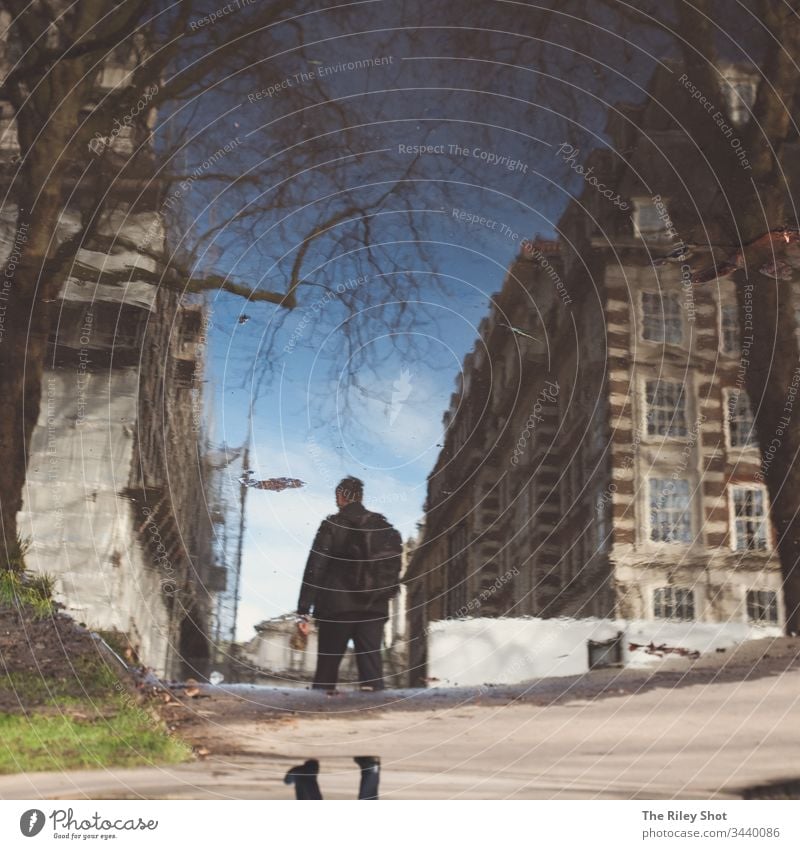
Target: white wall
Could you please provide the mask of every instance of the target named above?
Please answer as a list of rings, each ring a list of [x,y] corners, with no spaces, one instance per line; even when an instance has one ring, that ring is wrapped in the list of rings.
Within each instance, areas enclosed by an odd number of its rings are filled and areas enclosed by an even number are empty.
[[[159,675],[165,675],[171,628],[161,587],[163,573],[147,564],[147,557],[136,540],[132,503],[120,494],[129,483],[137,412],[138,378],[137,368],[101,370],[85,377],[78,372],[77,351],[75,367],[44,371],[43,394],[39,419],[33,434],[27,480],[18,521],[20,535],[32,541],[26,563],[30,569],[56,577],[55,595],[72,617],[94,629],[118,629],[129,634],[133,643],[138,644],[141,660]]]
[[[759,627],[743,623],[710,624],[693,622],[636,621],[586,619],[487,618],[435,622],[431,624],[428,636],[428,675],[432,686],[480,686],[484,684],[511,684],[539,678],[575,675],[588,671],[588,640],[606,640],[624,631],[625,666],[647,666],[660,663],[660,659],[641,650],[630,652],[626,649],[630,643],[643,644],[655,643],[705,652],[731,647],[746,640],[782,635],[779,627]]]

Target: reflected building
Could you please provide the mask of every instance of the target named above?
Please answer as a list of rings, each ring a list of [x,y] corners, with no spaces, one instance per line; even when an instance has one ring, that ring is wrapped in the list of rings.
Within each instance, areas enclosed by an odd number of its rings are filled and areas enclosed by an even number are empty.
[[[55,597],[76,620],[108,634],[127,657],[166,677],[205,676],[209,670],[217,595],[226,589],[227,563],[219,564],[216,516],[221,510],[206,498],[213,476],[221,472],[211,466],[203,417],[204,368],[208,313],[203,300],[151,282],[166,244],[160,183],[154,179],[155,163],[148,144],[149,125],[125,127],[112,138],[91,144],[86,157],[103,156],[101,165],[126,175],[114,181],[114,199],[98,227],[97,242],[110,242],[109,250],[82,248],[58,299],[43,380],[40,416],[32,438],[23,506],[18,518],[20,536],[28,540],[27,567],[55,578]],[[19,153],[12,105],[1,102],[0,167],[8,183]],[[112,55],[100,75],[98,96],[131,77],[126,57]],[[0,215],[0,252],[6,257],[13,243],[17,211],[13,203],[6,203]],[[80,187],[61,217],[61,240],[80,230]],[[119,282],[108,282],[108,273],[117,273]],[[2,53],[11,62],[13,50]]]
[[[588,183],[558,222],[559,241],[531,240],[512,264],[462,368],[444,420],[444,446],[429,477],[423,534],[408,571],[411,684],[425,683],[426,628],[433,621],[466,617],[590,617],[718,623],[738,622],[773,628],[783,625],[782,578],[751,409],[742,374],[743,349],[734,283],[726,278],[695,286],[687,281],[693,269],[720,261],[715,247],[723,238],[713,209],[702,209],[700,156],[674,122],[690,97],[663,68],[651,81],[650,98],[642,105],[617,104],[608,122],[609,148],[593,152],[584,164],[602,185],[613,186],[622,201],[616,204]],[[722,70],[730,82],[731,110],[736,122],[747,120],[752,72],[732,65]],[[687,247],[674,222],[690,220],[689,205],[698,206],[711,248]],[[680,163],[681,174],[666,163]]]

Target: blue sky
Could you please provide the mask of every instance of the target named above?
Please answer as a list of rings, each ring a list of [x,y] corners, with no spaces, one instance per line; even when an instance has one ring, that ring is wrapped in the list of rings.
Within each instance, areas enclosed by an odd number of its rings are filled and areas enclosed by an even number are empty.
[[[629,41],[617,34],[602,6],[594,29],[569,16],[554,22],[549,43],[525,36],[525,8],[500,4],[439,9],[440,25],[432,24],[413,2],[311,12],[301,26],[268,28],[255,35],[254,68],[210,81],[191,109],[175,117],[194,132],[181,167],[188,172],[236,138],[235,153],[213,160],[222,173],[216,182],[194,182],[185,204],[190,237],[194,225],[225,224],[199,265],[249,285],[284,291],[308,230],[356,202],[370,208],[367,216],[324,233],[304,258],[298,307],[292,311],[223,294],[213,295],[208,370],[215,442],[236,446],[245,440],[250,403],[254,411],[253,469],[258,477],[296,476],[308,484],[300,490],[249,493],[238,638],[249,639],[258,621],[294,610],[307,551],[321,519],[334,510],[333,487],[345,473],[364,478],[366,505],[384,512],[406,537],[415,533],[441,437],[441,422],[463,359],[522,239],[539,234],[550,238],[571,195],[585,186],[556,153],[567,138],[581,148],[580,162],[601,142],[610,104],[639,98],[660,47],[652,37]],[[321,67],[387,56],[392,61],[365,71],[343,71],[321,78]],[[355,278],[364,278],[347,296],[322,302],[323,292]],[[416,144],[438,148],[415,159],[405,149]],[[241,215],[262,202],[261,218]],[[376,303],[394,304],[383,316],[373,311]],[[376,251],[372,267],[365,262],[366,245]],[[266,86],[279,86],[271,95],[251,96]],[[408,291],[403,305],[392,299]]]
[[[214,396],[214,440],[234,446],[244,442],[249,401],[254,401],[254,433],[251,466],[259,478],[286,476],[303,479],[305,488],[280,492],[249,490],[237,638],[250,639],[256,622],[294,610],[307,554],[320,521],[335,510],[333,488],[344,475],[353,474],[365,480],[365,505],[386,514],[406,538],[415,534],[426,495],[426,478],[437,458],[442,435],[441,425],[464,354],[474,345],[478,323],[489,307],[491,293],[500,288],[505,262],[489,258],[481,263],[465,261],[455,283],[458,288],[454,298],[429,294],[440,322],[436,334],[415,320],[413,310],[401,334],[420,336],[431,346],[423,357],[403,357],[386,344],[380,324],[376,323],[374,345],[384,349],[385,359],[355,387],[336,376],[337,360],[326,357],[324,342],[327,333],[336,334],[337,320],[322,321],[321,328],[302,335],[303,308],[287,317],[269,353],[277,359],[275,374],[257,395],[246,372],[268,324],[281,316],[272,305],[248,305],[223,295],[212,308],[209,360],[209,386]],[[244,308],[251,319],[241,326],[236,319]],[[514,254],[504,245],[506,263]]]

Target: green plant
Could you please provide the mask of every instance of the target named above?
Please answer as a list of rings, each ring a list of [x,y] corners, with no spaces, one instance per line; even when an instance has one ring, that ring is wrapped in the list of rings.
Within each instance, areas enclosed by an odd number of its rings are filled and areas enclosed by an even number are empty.
[[[3,571],[9,571],[13,573],[21,575],[26,571],[25,562],[25,558],[30,548],[31,543],[29,538],[21,538],[18,533],[13,544],[6,550],[4,567]]]
[[[45,618],[55,613],[56,605],[52,597],[54,579],[47,575],[33,575],[29,573],[10,570],[0,571],[0,603],[20,609],[34,618]]]

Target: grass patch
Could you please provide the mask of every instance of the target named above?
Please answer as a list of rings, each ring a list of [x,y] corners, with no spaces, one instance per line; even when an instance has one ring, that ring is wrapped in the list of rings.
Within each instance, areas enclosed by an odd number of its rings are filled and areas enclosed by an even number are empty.
[[[40,651],[14,658],[0,654],[0,774],[120,766],[178,763],[191,759],[191,748],[171,734],[155,712],[139,705],[120,680],[116,666],[111,666],[90,639],[71,645],[66,654],[60,640],[51,636],[52,624],[40,621],[36,626],[40,634],[32,639],[50,639],[50,648],[44,645]]]
[[[69,674],[55,675],[43,675],[36,671],[7,671],[0,680],[0,694],[12,697],[23,707],[29,709],[39,705],[54,705],[72,703],[85,703],[89,705],[95,702],[104,703],[111,695],[118,693],[121,685],[117,676],[103,660],[93,657],[79,656],[74,658],[68,670]]]
[[[50,616],[55,612],[55,605],[52,595],[54,582],[51,576],[43,575],[33,575],[29,573],[9,570],[0,570],[0,604],[22,611],[32,619],[41,619]]]
[[[115,766],[138,766],[152,764],[180,763],[191,758],[191,751],[185,743],[169,735],[161,722],[153,719],[146,711],[120,703],[116,714],[84,718],[64,713],[57,715],[20,715],[0,714],[0,774],[40,771],[54,771]]]

